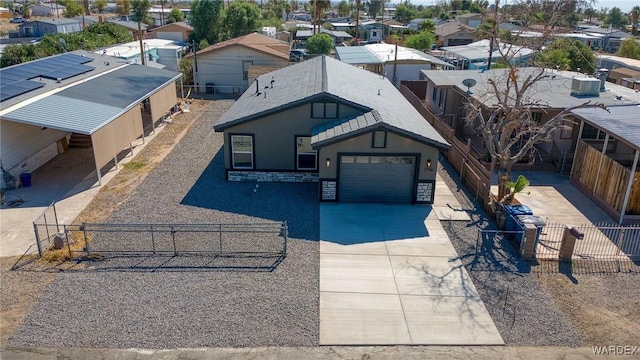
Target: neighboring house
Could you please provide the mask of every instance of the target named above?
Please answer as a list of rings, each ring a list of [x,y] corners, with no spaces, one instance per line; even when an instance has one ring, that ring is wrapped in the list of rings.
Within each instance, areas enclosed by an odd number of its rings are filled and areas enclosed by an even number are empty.
[[[607,80],[620,85],[624,79],[640,78],[640,70],[635,70],[627,68],[619,67],[621,68],[616,68],[610,71],[609,71],[608,75]]]
[[[617,83],[618,79],[616,74],[621,71],[633,76],[636,76],[630,71],[636,72],[640,72],[640,60],[616,56],[612,55],[600,54],[596,54],[598,64],[597,67],[600,68],[604,68],[609,70],[609,76],[607,80],[613,82]],[[627,73],[626,70],[631,70]]]
[[[475,29],[476,28],[482,23],[483,15],[479,13],[465,13],[467,14],[458,15],[456,18],[459,22],[465,25]]]
[[[56,2],[51,3],[42,3],[29,7],[30,12],[32,16],[36,16],[55,17],[60,18],[63,14],[67,7],[61,5]]]
[[[145,39],[147,38],[147,35],[149,28],[147,24],[130,21],[122,20],[111,20],[107,22],[116,24],[125,27],[132,36],[134,40],[139,40],[140,38]]]
[[[194,60],[194,79],[199,92],[242,94],[249,86],[249,69],[253,66],[270,66],[283,67],[287,66],[289,59],[290,45],[285,42],[256,33],[246,35],[218,43],[198,51]]]
[[[152,29],[149,33],[149,37],[158,39],[171,40],[177,42],[188,42],[190,34],[193,32],[193,27],[185,22],[175,22],[166,25],[157,27]]]
[[[100,180],[101,169],[125,149],[129,149],[131,142],[142,136],[144,127],[156,122],[177,103],[175,82],[182,77],[180,73],[134,65],[124,64],[111,57],[84,51],[74,51],[0,69],[0,154],[3,169],[17,178],[23,171],[33,171],[61,153],[75,150],[69,148],[78,137],[87,140],[92,150],[98,176]]]
[[[583,26],[579,28],[583,33],[594,36],[599,36],[602,40],[602,45],[601,49],[608,52],[613,53],[618,52],[621,42],[631,36],[630,34],[620,30],[616,30],[607,28],[602,28],[598,26]]]
[[[447,150],[450,146],[434,129],[385,78],[325,56],[319,56],[259,77],[255,86],[247,90],[214,126],[215,130],[224,133],[224,153],[226,176],[229,181],[319,181],[319,201],[363,202],[433,203],[437,162],[440,150]]]
[[[365,22],[361,27],[367,30],[368,38],[364,39],[371,43],[379,43],[392,34],[403,30],[407,30],[409,28],[400,23],[394,20],[387,19],[383,21]]]
[[[436,43],[438,47],[442,47],[466,45],[471,43],[474,41],[475,33],[475,29],[469,26],[463,24],[457,21],[450,21],[436,27],[435,31],[436,39]]]
[[[12,16],[12,12],[8,8],[0,7],[0,19],[10,19]]]
[[[443,60],[455,65],[457,69],[465,70],[467,69],[472,70],[477,69],[481,70],[487,68],[490,53],[492,54],[492,65],[499,61],[504,61],[500,52],[505,54],[511,64],[516,65],[524,65],[529,63],[533,58],[535,54],[535,50],[528,48],[504,43],[500,43],[498,48],[494,48],[494,52],[490,52],[490,41],[488,40],[482,40],[466,45],[445,47],[441,48]]]
[[[81,23],[85,27],[93,24],[103,22],[104,17],[103,19],[102,15],[100,16],[91,16],[87,15],[83,16],[78,16],[71,18]]]
[[[179,62],[187,52],[187,46],[171,40],[155,39],[146,39],[142,41],[144,49],[145,65],[158,67],[173,71],[179,71]],[[120,44],[96,51],[95,54],[102,54],[122,59],[130,63],[142,64],[142,52],[140,48],[140,41],[134,41],[128,43]]]
[[[603,48],[605,41],[605,37],[600,34],[576,33],[559,33],[552,36],[559,38],[568,38],[576,40],[580,42],[581,44],[594,50],[597,50]]]
[[[82,22],[73,19],[61,18],[59,19],[51,19],[47,20],[43,19],[28,22],[18,26],[18,30],[21,37],[41,37],[48,34],[65,34],[78,32],[82,30]]]
[[[472,71],[451,71],[447,72],[427,70],[420,71],[425,82],[425,92],[419,96],[430,111],[440,118],[455,130],[456,136],[465,139],[470,139],[477,145],[477,149],[481,149],[483,145],[472,127],[466,126],[465,119],[465,103],[471,98],[481,103],[488,112],[494,105],[493,97],[489,96],[488,79],[499,79],[507,73],[508,69],[492,69],[484,72]],[[640,104],[640,96],[630,89],[591,77],[586,77],[580,73],[547,70],[549,78],[540,81],[537,85],[541,90],[529,95],[535,97],[530,101],[537,101],[546,106],[538,111],[533,110],[533,117],[544,123],[560,112],[570,107],[580,105],[588,101],[595,102],[607,106],[630,104]],[[559,132],[554,135],[552,141],[539,144],[538,149],[547,154],[551,154],[554,150],[570,152],[575,148],[575,143],[577,128],[575,124],[569,124],[575,130]],[[521,78],[525,78],[527,73],[538,71],[538,68],[520,68]],[[467,79],[472,79],[476,81],[476,85],[468,89],[462,82]],[[605,90],[601,91],[603,86]]]
[[[334,47],[337,43],[338,44],[352,39],[352,36],[344,31],[334,31],[323,28],[319,28],[320,32],[328,35],[332,38]],[[303,47],[307,39],[314,35],[312,28],[311,30],[297,30],[295,40],[301,45],[298,47]]]
[[[335,58],[346,63],[357,66],[376,73],[382,74],[397,87],[401,81],[412,80],[418,80],[420,76],[420,70],[449,69],[455,67],[450,64],[418,50],[390,44],[381,43],[362,46],[336,47],[335,52]]]

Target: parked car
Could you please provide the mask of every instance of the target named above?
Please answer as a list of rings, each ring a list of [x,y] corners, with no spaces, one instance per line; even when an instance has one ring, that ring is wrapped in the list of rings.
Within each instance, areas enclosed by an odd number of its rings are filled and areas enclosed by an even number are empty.
[[[290,52],[290,56],[289,61],[292,62],[298,62],[303,61],[307,59],[307,54],[305,50],[301,49],[292,49]]]
[[[22,17],[15,17],[10,20],[11,23],[24,23],[28,22],[28,20]]]

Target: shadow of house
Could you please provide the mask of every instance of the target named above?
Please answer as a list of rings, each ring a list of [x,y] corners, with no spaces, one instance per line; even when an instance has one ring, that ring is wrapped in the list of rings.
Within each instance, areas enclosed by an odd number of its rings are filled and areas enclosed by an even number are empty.
[[[225,179],[223,150],[221,148],[179,204],[245,215],[248,221],[252,216],[274,221],[288,221],[289,237],[318,241],[318,222],[308,220],[319,218],[318,192],[317,183],[251,182],[229,182]],[[315,229],[308,229],[313,225]],[[309,234],[317,234],[310,237]]]

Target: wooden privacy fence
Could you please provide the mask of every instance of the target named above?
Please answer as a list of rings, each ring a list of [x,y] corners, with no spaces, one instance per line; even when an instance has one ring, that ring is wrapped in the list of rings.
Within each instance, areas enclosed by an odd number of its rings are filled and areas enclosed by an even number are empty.
[[[491,182],[491,171],[487,169],[481,162],[472,156],[471,145],[470,139],[466,143],[455,136],[455,130],[425,107],[422,101],[405,85],[401,83],[400,90],[404,96],[440,134],[446,140],[452,145],[448,152],[446,152],[445,156],[460,175],[461,181],[466,184],[477,200],[484,204],[488,204]]]
[[[577,146],[573,169],[572,177],[585,187],[593,195],[605,202],[619,213],[621,213],[630,174],[630,170],[613,159],[605,155],[584,141],[580,141]],[[640,173],[635,173],[626,213],[631,215],[640,214]]]

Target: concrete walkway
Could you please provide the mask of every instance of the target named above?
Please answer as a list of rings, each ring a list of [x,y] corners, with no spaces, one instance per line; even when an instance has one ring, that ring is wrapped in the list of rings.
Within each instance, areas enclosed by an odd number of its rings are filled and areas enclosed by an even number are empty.
[[[502,339],[450,241],[438,218],[438,212],[447,217],[460,216],[459,205],[453,196],[444,194],[437,206],[422,206],[374,204],[320,204],[320,345],[391,345],[395,344],[454,345],[487,345],[504,344]]]
[[[70,224],[97,194],[101,188],[117,175],[122,166],[132,160],[165,126],[156,127],[155,133],[146,135],[144,140],[138,139],[133,142],[133,156],[129,153],[123,157],[119,157],[119,168],[102,169],[102,186],[98,181],[92,149],[70,149],[66,152],[59,155],[32,173],[32,186],[7,191],[8,196],[17,196],[25,202],[17,207],[3,207],[0,211],[0,257],[17,256],[27,253],[37,253],[34,231],[33,222],[54,200],[57,204],[59,223]]]

